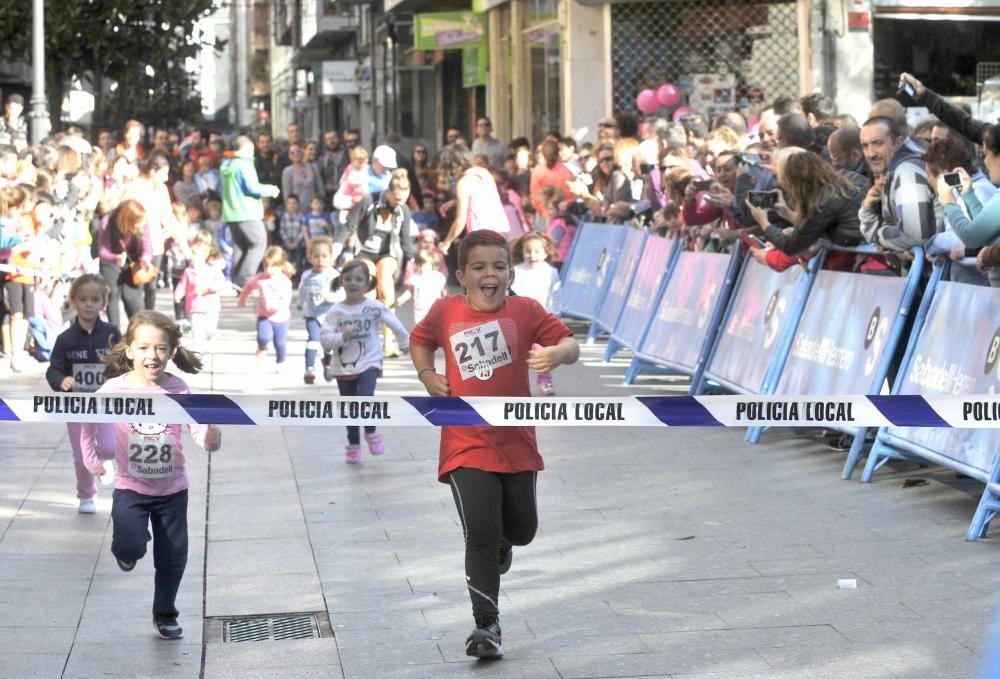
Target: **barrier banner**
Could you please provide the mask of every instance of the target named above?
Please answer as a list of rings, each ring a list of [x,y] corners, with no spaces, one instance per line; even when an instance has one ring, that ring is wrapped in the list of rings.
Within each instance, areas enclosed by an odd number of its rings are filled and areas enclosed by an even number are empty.
[[[586,222],[580,226],[575,236],[570,260],[563,266],[567,270],[563,278],[559,298],[559,313],[592,321],[602,300],[612,271],[620,253],[628,227],[621,225],[611,225]]]
[[[730,311],[727,322],[721,330],[713,356],[707,370],[707,376],[720,378],[751,392],[761,391],[766,372],[792,314],[788,313],[797,292],[801,278],[807,274],[801,267],[796,266],[779,273],[767,266],[748,259],[739,287],[730,303]]]
[[[805,308],[776,392],[780,394],[831,394],[868,393],[881,360],[891,327],[902,301],[907,282],[905,278],[865,275],[823,270],[818,273]]]
[[[705,338],[708,333],[713,310],[723,289],[731,256],[726,254],[695,252],[681,252],[654,317],[639,352],[657,361],[664,361],[693,369],[699,358]]]
[[[646,241],[630,292],[612,335],[615,340],[631,349],[635,349],[641,340],[653,308],[657,301],[663,278],[666,274],[674,242],[658,236],[651,236]]]
[[[939,282],[925,322],[916,343],[900,390],[901,394],[923,394],[964,395],[978,393],[994,395],[1000,392],[1000,289],[949,282]],[[1000,448],[1000,430],[962,430],[939,428],[918,429],[890,427],[888,433],[988,473],[992,470],[994,458]],[[956,327],[961,327],[960,341],[956,334]]]
[[[0,397],[0,422],[37,422],[152,423],[305,426],[338,426],[348,424],[374,424],[382,426],[675,426],[696,427],[745,426],[870,426],[959,427],[1000,429],[1000,395],[934,396],[873,396],[857,395],[773,396],[744,395],[528,398],[524,397],[347,397],[325,398],[301,395],[118,393],[45,393],[9,393]]]
[[[648,231],[632,228],[628,228],[621,251],[617,259],[607,292],[598,310],[594,320],[603,330],[610,332],[614,329],[633,285],[633,279],[647,240]]]

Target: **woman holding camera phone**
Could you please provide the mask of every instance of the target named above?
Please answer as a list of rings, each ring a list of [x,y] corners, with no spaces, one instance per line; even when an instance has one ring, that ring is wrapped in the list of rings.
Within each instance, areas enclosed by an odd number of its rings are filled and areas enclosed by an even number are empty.
[[[748,210],[763,231],[772,248],[752,251],[754,258],[776,270],[782,271],[795,264],[804,253],[822,237],[838,245],[849,247],[863,243],[858,214],[864,195],[857,185],[817,155],[800,148],[787,148],[777,153],[777,179],[787,193],[788,203],[781,191],[774,191],[774,205],[769,209],[794,226],[789,229],[783,229],[770,223],[769,210],[756,206],[749,198],[746,203]],[[827,269],[851,270],[854,260],[853,253],[832,253],[827,260]]]
[[[960,240],[969,248],[983,247],[976,259],[978,266],[986,271],[991,287],[1000,287],[1000,194],[995,195],[984,205],[977,199],[969,174],[962,168],[956,168],[960,181],[962,201],[972,218],[967,217],[959,207],[951,186],[946,182],[943,175],[938,178],[937,186],[938,198],[944,206],[945,215]],[[982,141],[985,167],[993,184],[1000,184],[1000,126],[990,125],[984,129]]]

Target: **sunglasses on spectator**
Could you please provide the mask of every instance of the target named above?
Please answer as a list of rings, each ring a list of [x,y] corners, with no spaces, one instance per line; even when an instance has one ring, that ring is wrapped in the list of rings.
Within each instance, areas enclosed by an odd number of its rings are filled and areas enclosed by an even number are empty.
[[[616,125],[612,123],[599,123],[598,127],[607,128],[612,128],[612,129],[616,127]]]
[[[602,163],[607,162],[613,162],[614,160],[613,156],[606,156],[604,157],[600,157],[599,156],[598,161]]]

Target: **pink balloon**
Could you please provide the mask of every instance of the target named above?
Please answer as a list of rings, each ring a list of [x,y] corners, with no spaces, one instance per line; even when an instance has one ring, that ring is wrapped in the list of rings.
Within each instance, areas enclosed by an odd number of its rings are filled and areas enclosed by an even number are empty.
[[[659,104],[665,107],[673,107],[680,103],[681,99],[681,91],[672,83],[665,83],[659,87],[656,94]]]
[[[681,117],[687,114],[694,112],[692,108],[685,106],[686,107],[681,107],[675,110],[671,119],[675,122],[679,122]]]
[[[656,91],[649,89],[645,89],[639,93],[636,100],[637,107],[643,114],[651,114],[657,111],[659,107]]]

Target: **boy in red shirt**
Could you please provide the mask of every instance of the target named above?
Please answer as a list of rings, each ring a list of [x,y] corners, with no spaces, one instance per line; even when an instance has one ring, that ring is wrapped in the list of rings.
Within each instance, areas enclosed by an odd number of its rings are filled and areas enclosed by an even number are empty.
[[[576,361],[580,351],[568,328],[533,299],[505,296],[513,276],[510,249],[504,236],[488,229],[470,232],[460,243],[457,277],[467,293],[438,300],[411,333],[411,358],[423,385],[431,396],[530,396],[529,367],[541,373]],[[537,528],[535,493],[537,472],[544,469],[533,427],[442,427],[438,479],[450,484],[466,537],[465,568],[476,628],[466,641],[466,654],[480,658],[503,657],[497,603],[500,575],[511,568],[511,546],[531,543]],[[435,372],[433,356],[439,347],[444,349],[446,364],[445,376]]]

